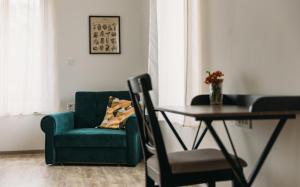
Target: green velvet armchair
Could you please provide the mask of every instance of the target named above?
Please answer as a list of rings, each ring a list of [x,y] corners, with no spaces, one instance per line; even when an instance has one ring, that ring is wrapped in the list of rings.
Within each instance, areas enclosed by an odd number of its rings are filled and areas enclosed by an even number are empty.
[[[46,164],[52,165],[68,163],[99,164],[122,164],[131,166],[135,166],[142,158],[141,148],[135,116],[130,117],[127,121],[125,129],[99,129],[94,127],[99,125],[103,119],[105,114],[109,96],[113,96],[122,99],[130,99],[129,93],[126,91],[108,91],[106,92],[77,92],[75,96],[75,112],[71,112],[59,113],[45,116],[41,121],[41,128],[45,134],[45,156]]]

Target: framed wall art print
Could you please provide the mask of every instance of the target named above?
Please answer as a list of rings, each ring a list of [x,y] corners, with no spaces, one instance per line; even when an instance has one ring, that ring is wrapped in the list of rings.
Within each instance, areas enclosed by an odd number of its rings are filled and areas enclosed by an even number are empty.
[[[89,16],[89,42],[90,54],[120,54],[121,52],[120,35],[120,16]]]

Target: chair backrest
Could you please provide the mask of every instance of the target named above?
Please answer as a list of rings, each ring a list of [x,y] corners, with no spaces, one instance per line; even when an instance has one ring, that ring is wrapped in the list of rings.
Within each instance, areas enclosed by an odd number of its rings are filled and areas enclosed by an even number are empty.
[[[233,105],[250,107],[252,104],[260,98],[263,96],[253,95],[235,94],[223,94],[223,105]],[[191,102],[191,105],[210,105],[210,102],[209,95],[198,95],[194,97]]]
[[[191,102],[191,105],[210,105],[210,102],[209,95],[198,95],[194,97]],[[234,105],[236,104],[234,98],[231,97],[227,95],[223,95],[223,105]]]
[[[138,123],[139,130],[145,161],[153,154],[155,154],[158,161],[160,172],[160,177],[161,181],[166,180],[171,177],[171,171],[168,159],[167,154],[159,124],[152,101],[149,93],[152,89],[151,79],[148,74],[143,74],[138,76],[129,78],[128,81],[128,85],[130,93],[133,103]],[[138,99],[141,94],[143,103],[139,103]]]
[[[99,125],[102,121],[105,115],[107,106],[109,100],[109,96],[118,97],[116,98],[130,100],[130,96],[128,91],[104,91],[102,92],[76,92],[75,97],[75,117],[74,115],[75,121],[75,128],[93,128]]]

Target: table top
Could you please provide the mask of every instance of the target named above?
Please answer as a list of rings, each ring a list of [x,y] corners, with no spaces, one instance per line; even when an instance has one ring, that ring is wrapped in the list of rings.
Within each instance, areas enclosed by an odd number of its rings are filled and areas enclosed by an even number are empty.
[[[193,117],[197,120],[230,120],[251,119],[269,119],[292,118],[296,118],[297,111],[269,111],[251,112],[248,107],[238,106],[233,106],[213,105],[208,105],[204,106],[160,106],[155,108],[156,111],[168,112],[188,116]]]

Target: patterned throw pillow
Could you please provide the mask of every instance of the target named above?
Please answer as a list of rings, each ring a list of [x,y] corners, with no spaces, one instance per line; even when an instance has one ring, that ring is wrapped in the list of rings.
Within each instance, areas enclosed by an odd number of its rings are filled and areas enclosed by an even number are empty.
[[[106,112],[106,114],[103,121],[102,122],[97,128],[103,128],[116,129],[125,128],[125,124],[127,119],[132,115],[134,114],[134,109],[131,105],[131,101],[127,100],[121,100],[115,97],[110,96]]]

